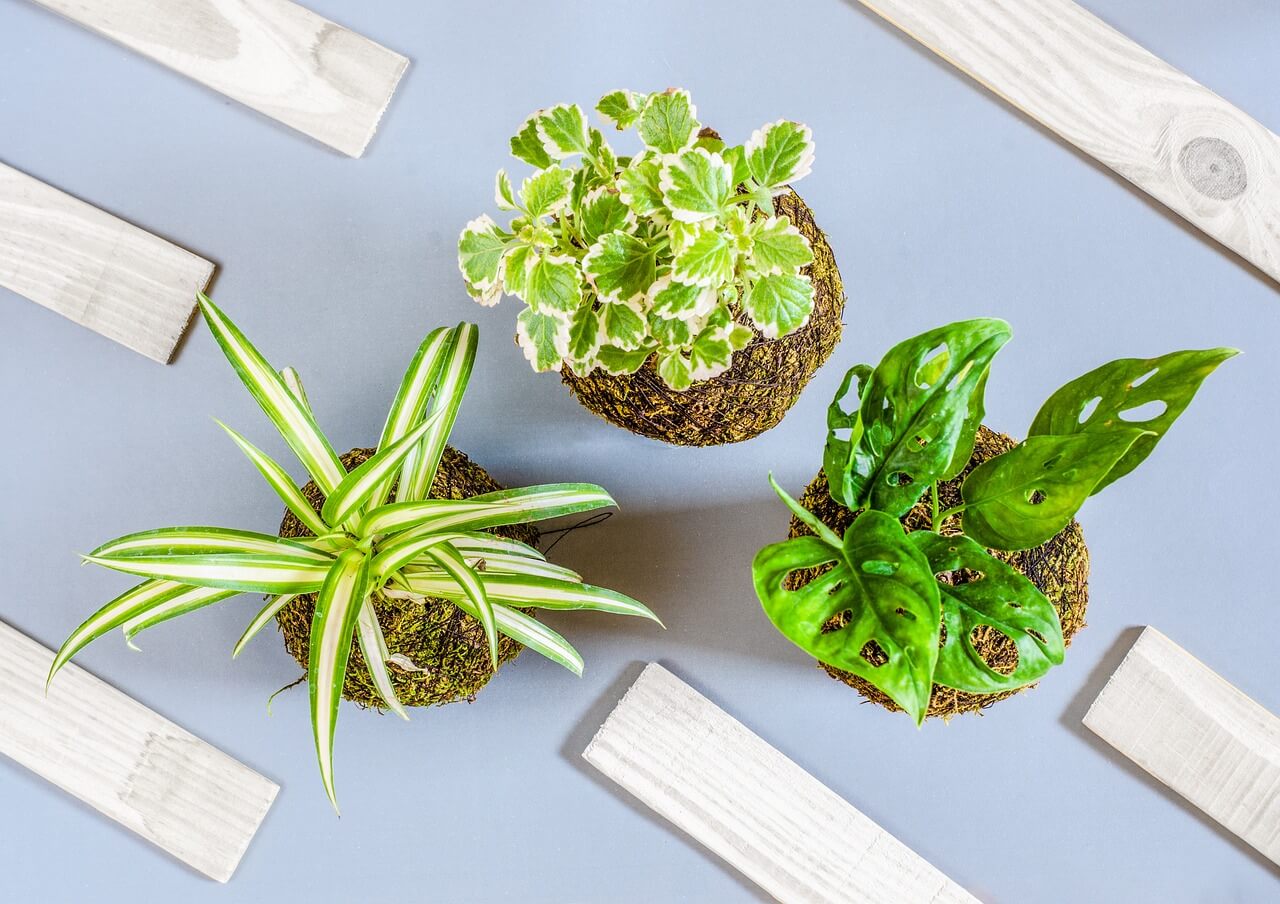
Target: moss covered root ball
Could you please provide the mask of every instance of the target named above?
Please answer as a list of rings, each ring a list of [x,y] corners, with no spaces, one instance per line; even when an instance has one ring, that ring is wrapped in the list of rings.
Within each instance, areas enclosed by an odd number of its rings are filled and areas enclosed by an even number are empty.
[[[716,377],[695,383],[683,393],[671,389],[657,374],[653,356],[633,375],[615,376],[599,370],[582,377],[564,367],[561,378],[581,404],[610,423],[644,436],[680,446],[720,445],[748,440],[776,426],[798,399],[801,392],[841,339],[845,293],[833,252],[805,202],[793,191],[774,200],[778,216],[788,216],[810,243],[816,259],[803,271],[811,277],[814,289],[814,309],[806,325],[792,334],[769,341],[757,331],[751,344],[734,354],[731,369]]]
[[[375,595],[374,604],[390,653],[404,656],[421,671],[405,669],[393,663],[388,668],[399,700],[406,706],[425,706],[472,698],[493,676],[486,637],[479,622],[448,601],[429,599],[425,604]],[[447,446],[430,493],[433,498],[462,499],[503,489],[483,468],[452,448]],[[297,597],[279,612],[276,619],[287,650],[305,670],[307,666],[315,597],[314,593]],[[364,707],[384,709],[385,705],[369,677],[359,644],[353,642],[343,689],[343,697]],[[534,545],[538,543],[538,530],[526,524],[496,529],[492,532]],[[280,537],[310,537],[310,531],[289,511],[280,526]],[[503,635],[499,645],[499,665],[514,659],[524,647]],[[358,466],[374,454],[374,449],[355,449],[341,457],[348,471]],[[318,513],[325,498],[315,483],[308,483],[302,490]]]
[[[1016,552],[991,551],[993,555],[1026,575],[1054,606],[1060,618],[1066,643],[1084,626],[1088,594],[1089,557],[1080,526],[1073,520],[1063,531],[1040,547]],[[980,427],[973,455],[961,476],[939,484],[939,496],[942,508],[960,505],[963,478],[983,462],[1014,447],[1011,437]],[[934,684],[927,716],[947,719],[959,713],[979,711],[1028,688],[994,694],[973,694]],[[808,486],[799,502],[840,535],[856,518],[854,513],[831,498],[825,474],[820,473]],[[1000,633],[983,626],[974,635],[975,647],[991,668],[1007,673],[1017,666],[1017,653],[1012,641]],[[819,663],[830,676],[859,691],[864,697],[893,711],[901,709],[890,698],[867,681],[851,673]],[[921,501],[901,520],[908,530],[931,529],[929,505]],[[787,579],[792,590],[809,582],[826,568],[797,571]],[[790,537],[810,534],[810,530],[797,519],[791,519]],[[958,533],[952,518],[943,533]]]

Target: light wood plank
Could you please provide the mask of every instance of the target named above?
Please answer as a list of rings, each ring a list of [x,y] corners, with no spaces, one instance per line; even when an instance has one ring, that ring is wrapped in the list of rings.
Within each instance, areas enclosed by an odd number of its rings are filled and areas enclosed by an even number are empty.
[[[1276,863],[1280,865],[1280,720],[1154,628],[1147,627],[1083,718],[1084,724],[1109,744]]]
[[[656,663],[648,665],[583,753],[588,762],[731,864],[780,902],[862,902],[866,904],[955,904],[977,900],[903,844],[733,718]]]
[[[220,883],[229,880],[276,795],[279,786],[72,664],[62,669],[45,696],[44,680],[53,658],[52,652],[0,621],[0,751]],[[19,831],[20,813],[0,811],[12,831]]]
[[[1245,113],[1133,42],[1070,0],[861,0],[862,3],[1054,132],[1110,168],[1275,279],[1280,279],[1280,138]]]
[[[206,289],[215,267],[210,262],[7,166],[0,164],[0,285],[161,363],[167,363],[194,312],[197,292]]]
[[[287,0],[33,0],[39,4],[354,158],[363,154],[408,64],[407,58]]]

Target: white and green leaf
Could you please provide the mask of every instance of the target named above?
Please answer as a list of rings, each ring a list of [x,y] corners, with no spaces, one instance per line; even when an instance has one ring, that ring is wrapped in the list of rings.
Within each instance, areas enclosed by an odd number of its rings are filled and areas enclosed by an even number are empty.
[[[597,361],[600,367],[608,373],[616,376],[634,373],[640,369],[656,347],[651,343],[647,343],[637,350],[625,350],[609,345],[602,345],[597,355]]]
[[[786,335],[800,328],[807,322],[813,308],[813,288],[810,278],[806,275],[781,274],[761,277],[744,297],[743,306],[755,325],[766,338],[773,339]]]
[[[621,89],[609,93],[602,97],[596,106],[597,112],[616,127],[620,131],[629,128],[639,120],[643,98],[630,90]]]
[[[775,195],[785,193],[787,184],[800,180],[811,172],[814,156],[814,144],[811,130],[803,124],[780,119],[755,131],[745,145],[745,161],[751,177],[760,187]]]
[[[569,316],[581,306],[583,296],[582,274],[577,261],[566,255],[541,255],[534,260],[528,269],[524,292],[521,296],[533,311],[542,314],[557,314],[563,317]]]
[[[276,462],[227,425],[218,421],[219,426],[227,433],[254,465],[291,512],[314,534],[318,536],[327,532],[329,528],[323,521],[288,473]]]
[[[328,496],[322,509],[322,518],[331,525],[341,525],[365,506],[381,488],[388,487],[390,480],[423,437],[443,419],[445,411],[436,410],[405,435],[387,447],[382,449],[348,474],[341,484]]]
[[[800,269],[813,261],[813,254],[808,240],[788,218],[775,216],[755,222],[751,228],[751,268],[763,276],[786,274],[797,274]]]
[[[470,531],[547,519],[617,505],[607,492],[597,485],[582,483],[564,483],[533,486],[496,492],[461,500],[432,499],[414,502],[393,503],[370,511],[365,515],[356,531],[359,536],[376,536],[412,529],[420,533],[445,530]]]
[[[503,256],[507,246],[507,238],[500,234],[496,223],[487,215],[482,215],[466,224],[459,237],[458,250],[459,269],[467,283],[482,294],[492,287],[501,285]]]
[[[582,202],[577,223],[583,240],[589,245],[593,244],[602,236],[615,231],[633,232],[637,224],[636,216],[631,209],[623,200],[619,193],[604,186],[600,186],[587,193]]]
[[[474,364],[478,340],[478,329],[475,324],[463,322],[453,328],[451,337],[443,353],[442,363],[433,399],[426,416],[431,419],[438,411],[441,416],[404,460],[396,493],[396,501],[410,501],[426,498],[429,494],[445,447],[457,417]]]
[[[668,386],[677,391],[683,391],[689,388],[693,382],[691,362],[678,349],[662,353],[658,356],[656,368],[659,375]]]
[[[408,715],[398,698],[387,665],[391,655],[388,648],[371,599],[367,596],[361,605],[357,620],[356,636],[366,663],[367,670],[374,687],[391,712],[405,720],[409,720]]]
[[[197,587],[189,587],[179,594],[132,617],[121,626],[127,645],[136,650],[133,640],[138,634],[158,624],[239,595],[239,591]]]
[[[496,174],[494,196],[495,203],[498,208],[505,211],[514,210],[518,208],[515,198],[511,180],[505,169],[499,169]]]
[[[481,573],[480,579],[490,600],[495,603],[525,608],[533,607],[551,610],[590,610],[644,618],[661,623],[656,615],[643,604],[616,591],[587,584],[540,577],[494,573]],[[418,573],[401,575],[400,580],[413,592],[454,601],[466,595],[450,577]]]
[[[526,358],[536,372],[544,372],[560,368],[569,350],[569,317],[561,312],[541,313],[527,307],[517,316],[517,342]]]
[[[678,283],[701,288],[717,288],[731,281],[734,275],[734,252],[730,239],[722,232],[715,229],[702,230],[683,250],[675,256],[672,274],[672,279]]]
[[[289,556],[326,565],[333,563],[333,556],[311,546],[304,540],[289,539],[261,533],[223,528],[196,526],[187,526],[155,529],[126,535],[106,542],[91,552],[91,556],[121,559],[136,557],[179,557],[208,554],[280,555]]]
[[[638,134],[647,147],[660,154],[678,154],[690,148],[696,140],[700,125],[696,117],[696,109],[688,92],[681,89],[650,95],[639,117]]]
[[[498,632],[494,610],[480,576],[465,560],[457,550],[446,542],[429,548],[425,554],[433,559],[461,589],[473,606],[487,638],[492,668],[496,671],[498,667]]]
[[[588,251],[582,262],[583,271],[603,302],[629,302],[643,297],[656,279],[656,251],[640,239],[626,233],[614,231],[601,237]]]
[[[589,147],[588,125],[585,113],[577,104],[561,104],[544,111],[537,119],[537,129],[544,149],[549,156],[556,160],[562,160],[575,154],[586,153]]]
[[[659,185],[665,206],[670,210],[672,217],[681,222],[694,223],[719,217],[728,205],[734,190],[732,169],[719,154],[713,154],[702,148],[694,148],[681,154],[665,157],[661,169]]]
[[[619,174],[618,179],[619,196],[625,205],[637,216],[652,219],[662,217],[667,213],[663,198],[661,186],[661,162],[649,156],[632,160],[628,167]]]
[[[281,594],[269,598],[267,602],[245,629],[233,648],[232,659],[237,658],[249,642],[255,636],[276,617],[277,613],[296,598],[296,594]]]
[[[719,303],[716,291],[711,287],[702,287],[675,282],[669,274],[657,280],[650,287],[647,298],[649,311],[661,318],[687,320],[705,316]]]
[[[569,324],[568,343],[565,356],[576,372],[584,373],[594,367],[597,354],[601,344],[600,318],[591,304],[581,306],[574,313]]]
[[[542,169],[552,165],[553,160],[544,148],[538,128],[538,121],[541,111],[528,118],[522,125],[516,135],[510,139],[510,149],[513,156],[538,169]]]
[[[633,351],[642,347],[647,337],[648,331],[647,323],[639,303],[609,303],[601,305],[598,313],[600,333],[602,344],[608,344],[625,351]]]
[[[525,179],[520,187],[520,198],[526,212],[534,219],[558,214],[569,202],[573,175],[571,171],[554,165]]]
[[[176,556],[132,556],[120,558],[85,556],[85,561],[128,574],[203,587],[272,594],[313,592],[319,588],[333,565],[333,558],[326,563],[299,556],[224,554]]]

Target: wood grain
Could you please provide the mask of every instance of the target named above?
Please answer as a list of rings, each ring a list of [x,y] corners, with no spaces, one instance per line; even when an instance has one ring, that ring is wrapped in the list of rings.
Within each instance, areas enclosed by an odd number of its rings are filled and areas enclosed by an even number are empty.
[[[60,671],[45,697],[44,681],[54,654],[8,625],[0,622],[0,751],[220,883],[229,880],[277,793],[277,785],[72,664]],[[9,812],[2,815],[16,832],[19,815]]]
[[[1280,280],[1280,138],[1245,113],[1133,42],[1070,0],[860,0],[867,6],[1049,129],[1110,168],[1275,279]]]
[[[210,262],[7,166],[0,164],[0,284],[78,323],[164,364],[168,362],[195,309],[197,292],[206,289],[215,267]]]
[[[784,902],[862,902],[866,904],[954,904],[976,900],[919,856],[751,731],[657,664],[648,665],[583,753],[588,762],[735,867],[775,898]]]
[[[33,1],[354,158],[363,154],[409,62],[403,56],[287,0],[35,0]]]
[[[1084,724],[1109,744],[1276,863],[1280,865],[1280,720],[1153,627],[1147,627],[1083,718]]]

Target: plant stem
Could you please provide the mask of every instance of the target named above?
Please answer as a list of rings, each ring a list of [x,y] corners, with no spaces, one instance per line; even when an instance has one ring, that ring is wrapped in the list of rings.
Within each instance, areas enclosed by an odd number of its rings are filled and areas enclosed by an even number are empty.
[[[931,530],[936,533],[940,533],[939,512],[939,504],[938,483],[935,481],[931,486]]]
[[[962,504],[943,511],[938,515],[938,520],[935,524],[935,530],[940,530],[941,524],[945,522],[948,518],[964,511],[968,507]]]

